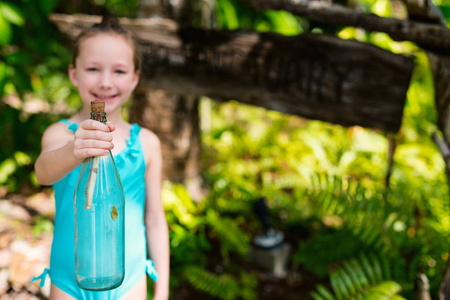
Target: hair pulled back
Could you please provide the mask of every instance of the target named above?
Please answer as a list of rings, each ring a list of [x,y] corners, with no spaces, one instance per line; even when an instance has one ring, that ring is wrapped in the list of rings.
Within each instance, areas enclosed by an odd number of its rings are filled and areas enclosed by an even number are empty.
[[[119,20],[115,17],[111,16],[103,16],[101,23],[97,23],[86,29],[79,34],[74,43],[72,61],[73,66],[76,66],[76,60],[79,55],[80,51],[80,46],[82,42],[88,38],[101,34],[112,34],[122,36],[125,40],[129,42],[133,49],[133,58],[135,70],[136,71],[140,70],[141,66],[141,57],[140,48],[138,43],[132,33],[126,29],[121,25]]]

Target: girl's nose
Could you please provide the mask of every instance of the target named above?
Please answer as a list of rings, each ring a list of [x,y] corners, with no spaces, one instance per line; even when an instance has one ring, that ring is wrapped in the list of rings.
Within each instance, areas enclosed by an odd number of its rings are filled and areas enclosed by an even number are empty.
[[[111,87],[111,77],[109,73],[107,72],[102,72],[100,80],[100,87],[104,88],[108,88]]]

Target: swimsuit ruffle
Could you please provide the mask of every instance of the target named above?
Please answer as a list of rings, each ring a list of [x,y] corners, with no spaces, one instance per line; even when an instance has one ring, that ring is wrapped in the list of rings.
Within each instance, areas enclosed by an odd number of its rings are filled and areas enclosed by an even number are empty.
[[[135,123],[131,124],[129,139],[127,139],[126,145],[122,151],[113,157],[118,168],[119,167],[123,167],[127,161],[134,162],[139,158],[140,152],[140,144],[135,141],[138,139],[141,128],[138,124]],[[72,123],[65,119],[60,122],[67,124],[69,129],[75,133],[78,128],[78,123]]]
[[[140,147],[139,143],[136,143],[136,139],[138,139],[141,128],[136,124],[132,124],[132,126],[130,129],[130,136],[127,141],[126,145],[122,151],[118,154],[115,157],[115,162],[118,167],[123,167],[127,161],[134,162],[139,158],[140,151]]]
[[[69,122],[66,124],[70,125],[68,127],[68,129],[73,131],[75,133],[78,128],[78,123],[71,123]]]

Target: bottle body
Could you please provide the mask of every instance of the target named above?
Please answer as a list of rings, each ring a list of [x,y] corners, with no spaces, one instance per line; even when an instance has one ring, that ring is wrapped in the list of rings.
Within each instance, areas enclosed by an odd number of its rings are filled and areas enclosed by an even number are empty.
[[[117,287],[122,283],[125,273],[125,222],[125,202],[123,188],[111,152],[105,156],[87,158],[83,164],[76,187],[74,201],[75,225],[75,271],[76,281],[79,287],[88,290],[98,291],[109,290]]]

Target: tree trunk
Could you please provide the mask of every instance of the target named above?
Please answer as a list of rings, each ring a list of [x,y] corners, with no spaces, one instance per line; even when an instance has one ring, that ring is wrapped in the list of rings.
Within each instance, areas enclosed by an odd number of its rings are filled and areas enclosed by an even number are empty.
[[[181,183],[185,184],[192,197],[198,199],[201,195],[199,188],[200,160],[200,138],[198,104],[198,98],[194,96],[177,95],[166,92],[162,90],[150,89],[141,84],[136,89],[130,111],[130,121],[138,124],[155,132],[161,141],[163,156],[163,177],[173,182]]]
[[[142,126],[151,130],[157,134],[161,141],[163,157],[163,178],[178,183],[184,184],[192,198],[197,200],[202,198],[200,168],[200,149],[199,110],[198,112],[199,101],[197,97],[191,95],[171,93],[163,90],[149,87],[143,78],[135,91],[130,113],[130,121],[136,122]],[[184,1],[177,1],[177,7],[173,7],[166,0],[145,0],[140,2],[139,17],[146,18],[173,17],[180,14]]]
[[[450,139],[450,84],[449,86],[450,78],[450,56],[438,55],[432,52],[427,52],[433,74],[435,91],[435,101],[438,114],[438,126],[444,136],[444,139],[448,146]],[[440,286],[439,297],[440,300],[450,300],[450,259],[447,263],[447,269]],[[447,180],[450,185],[450,168],[448,157],[444,157],[447,167]]]

